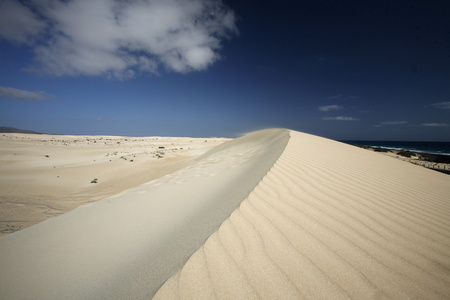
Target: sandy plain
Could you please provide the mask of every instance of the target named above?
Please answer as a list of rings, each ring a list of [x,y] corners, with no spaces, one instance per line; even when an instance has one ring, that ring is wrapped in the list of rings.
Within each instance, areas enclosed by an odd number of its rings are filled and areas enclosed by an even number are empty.
[[[0,299],[306,299],[450,299],[450,176],[391,157],[319,137],[285,129],[269,129],[251,133],[243,137],[222,143],[190,161],[188,165],[171,173],[0,238]]]
[[[173,172],[190,164],[193,159],[213,147],[229,139],[217,138],[135,137],[46,135],[6,133],[1,133],[0,138],[0,236],[23,229],[47,219],[63,214],[75,208],[115,194]]]

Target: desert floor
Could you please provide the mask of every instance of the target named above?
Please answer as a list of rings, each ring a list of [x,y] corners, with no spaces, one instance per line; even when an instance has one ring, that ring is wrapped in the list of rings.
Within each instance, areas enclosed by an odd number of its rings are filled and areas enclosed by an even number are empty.
[[[135,137],[95,136],[43,135],[0,133],[0,236],[20,230],[42,221],[65,213],[75,208],[123,191],[173,172],[190,164],[194,159],[213,147],[222,143],[228,139],[219,138]]]

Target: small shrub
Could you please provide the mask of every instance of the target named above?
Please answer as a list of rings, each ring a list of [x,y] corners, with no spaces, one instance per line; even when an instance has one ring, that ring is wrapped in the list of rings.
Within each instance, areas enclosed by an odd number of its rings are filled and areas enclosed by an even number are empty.
[[[390,150],[383,148],[374,148],[374,151],[377,152],[390,152]]]
[[[93,183],[97,183],[97,180],[99,179],[96,178],[92,180],[91,183],[92,184]]]
[[[396,154],[402,156],[409,158],[414,155],[414,153],[406,150],[401,150],[403,151],[400,151]]]

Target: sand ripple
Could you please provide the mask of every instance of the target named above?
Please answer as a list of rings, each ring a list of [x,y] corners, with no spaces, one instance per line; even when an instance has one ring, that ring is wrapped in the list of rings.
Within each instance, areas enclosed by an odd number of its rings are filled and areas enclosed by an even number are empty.
[[[259,184],[223,224],[189,260],[182,269],[163,285],[154,299],[385,299],[449,299],[450,293],[450,177],[387,157],[321,138],[291,131],[291,138],[283,154]]]

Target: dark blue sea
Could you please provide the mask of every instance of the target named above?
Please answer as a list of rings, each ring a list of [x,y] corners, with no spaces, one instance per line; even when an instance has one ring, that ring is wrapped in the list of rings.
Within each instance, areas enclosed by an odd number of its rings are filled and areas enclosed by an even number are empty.
[[[359,146],[380,147],[389,149],[400,150],[406,150],[424,153],[448,155],[450,156],[450,142],[409,142],[401,141],[403,142],[387,141],[340,141],[352,145]]]

